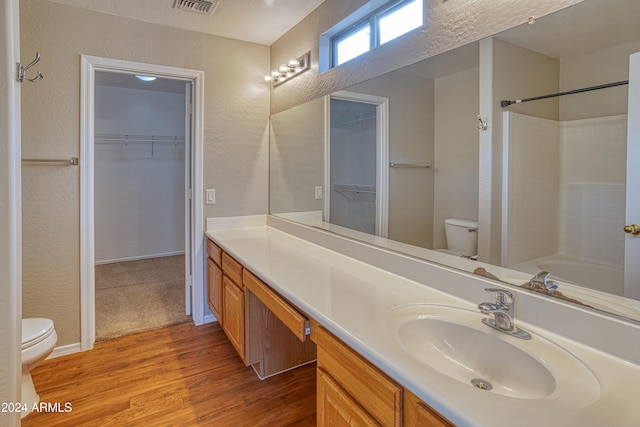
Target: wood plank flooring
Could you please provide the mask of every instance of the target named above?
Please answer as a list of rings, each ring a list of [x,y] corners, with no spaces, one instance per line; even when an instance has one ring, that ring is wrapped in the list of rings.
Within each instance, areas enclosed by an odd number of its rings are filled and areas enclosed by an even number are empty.
[[[23,426],[225,426],[315,426],[315,363],[260,381],[251,367],[245,367],[219,326],[215,323],[196,327],[191,322],[98,343],[93,350],[46,361],[32,372],[34,383],[43,403],[71,402],[72,411],[67,413],[33,413],[21,421]]]

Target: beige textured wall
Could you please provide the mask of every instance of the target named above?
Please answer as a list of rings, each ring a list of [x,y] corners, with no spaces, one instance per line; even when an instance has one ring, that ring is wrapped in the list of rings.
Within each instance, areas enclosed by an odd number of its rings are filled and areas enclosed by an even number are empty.
[[[28,57],[38,50],[43,58],[39,66],[45,75],[44,82],[23,85],[23,150],[25,156],[44,157],[67,157],[78,155],[79,137],[80,55],[84,54],[205,71],[204,134],[204,188],[216,188],[217,204],[206,206],[204,216],[209,217],[266,213],[268,205],[268,140],[269,88],[262,78],[269,66],[269,47],[136,21],[39,0],[22,0],[20,12],[23,56]],[[59,337],[58,346],[77,343],[80,337],[79,270],[79,170],[73,167],[30,167],[23,170],[24,266],[23,300],[24,316],[45,316],[54,320]]]
[[[434,93],[433,80],[396,72],[392,72],[346,89],[349,91],[389,98],[389,161],[399,163],[433,163],[434,148]],[[432,169],[416,168],[389,168],[389,192],[388,237],[391,239],[428,248],[432,248],[433,200],[433,173]]]
[[[433,241],[434,248],[447,248],[444,230],[444,220],[448,218],[478,219],[478,168],[479,160],[478,129],[469,124],[476,123],[479,105],[479,71],[477,67],[447,76],[435,79],[435,173]]]
[[[481,61],[486,60],[493,61],[493,73],[491,85],[493,89],[493,97],[492,114],[489,131],[492,132],[493,144],[492,154],[493,158],[492,177],[492,194],[491,201],[492,205],[491,226],[491,249],[490,253],[485,254],[484,261],[499,265],[501,256],[502,164],[502,113],[505,109],[500,107],[500,100],[520,99],[538,95],[557,92],[559,87],[559,75],[560,67],[559,60],[551,58],[497,39],[493,39],[493,58],[485,58],[481,57]],[[557,120],[559,114],[558,97],[536,102],[519,104],[510,106],[509,111]],[[479,237],[482,237],[483,230],[479,229]],[[479,197],[484,197],[481,191]]]
[[[325,107],[324,98],[317,99],[273,115],[271,119],[270,158],[270,205],[269,210],[272,214],[323,210],[324,200],[315,198],[315,186],[324,186]]]
[[[631,42],[573,57],[562,58],[560,64],[560,90],[564,91],[625,80],[629,79],[629,55],[640,51],[640,40]],[[569,120],[626,114],[628,86],[618,87],[561,97],[560,102],[560,120]]]
[[[18,0],[1,0],[0,5],[0,64],[0,343],[0,402],[16,402],[20,399],[21,351],[20,262],[20,238],[18,234],[20,218],[19,181],[20,165],[19,128],[19,118],[16,114],[20,104],[20,85],[16,82],[14,72],[15,62],[20,59],[19,51]],[[2,411],[0,415],[0,425],[9,427],[19,425],[20,414]]]
[[[326,0],[321,6],[271,46],[271,70],[289,58],[311,50],[313,69],[272,91],[271,110],[277,112],[315,98],[389,72],[418,61],[486,37],[525,22],[530,16],[540,17],[585,0],[541,0],[533,2],[528,0],[447,1],[437,0],[425,0],[425,26],[340,66],[318,75],[318,41],[321,34],[363,4],[365,0]]]
[[[503,218],[507,223],[506,249],[503,260],[503,265],[508,266],[557,253],[560,189],[560,124],[556,121],[526,115],[509,114],[508,154],[508,218]]]

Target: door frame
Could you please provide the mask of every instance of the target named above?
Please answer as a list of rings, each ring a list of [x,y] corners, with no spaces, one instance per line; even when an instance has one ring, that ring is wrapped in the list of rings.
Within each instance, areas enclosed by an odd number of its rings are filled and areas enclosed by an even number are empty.
[[[627,150],[625,225],[640,224],[640,200],[637,196],[637,190],[640,184],[640,171],[636,165],[640,164],[640,52],[630,55],[629,68],[628,106],[627,125]],[[631,234],[624,234],[625,245],[624,276],[624,298],[640,299],[640,266],[637,261],[640,255],[640,236]]]
[[[331,127],[330,118],[330,99],[336,99],[371,104],[376,106],[376,187],[377,191],[376,198],[376,236],[388,238],[389,182],[389,98],[347,91],[337,91],[325,97],[325,177],[324,222],[330,222],[330,144],[331,140],[330,131]]]
[[[204,297],[204,259],[203,179],[203,138],[204,72],[202,71],[83,55],[81,55],[80,142],[80,255],[81,351],[92,349],[95,342],[95,236],[94,181],[95,161],[94,157],[95,111],[95,72],[100,71],[131,74],[143,74],[166,78],[193,82],[191,156],[185,155],[185,166],[190,166],[192,187],[184,199],[191,197],[191,236],[185,236],[185,242],[191,242],[190,247],[185,247],[185,256],[190,259],[192,276],[185,270],[185,293],[191,287],[190,311],[196,325],[204,323],[205,310]]]

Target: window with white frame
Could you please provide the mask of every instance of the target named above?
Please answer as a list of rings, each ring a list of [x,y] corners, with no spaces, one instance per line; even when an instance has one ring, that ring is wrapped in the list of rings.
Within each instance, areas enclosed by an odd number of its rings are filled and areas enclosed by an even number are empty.
[[[396,0],[385,3],[371,13],[353,22],[353,15],[349,17],[323,35],[326,39],[329,32],[330,45],[328,43],[330,64],[325,68],[335,67],[396,38],[410,31],[423,25],[423,0]],[[341,24],[348,27],[340,30]]]

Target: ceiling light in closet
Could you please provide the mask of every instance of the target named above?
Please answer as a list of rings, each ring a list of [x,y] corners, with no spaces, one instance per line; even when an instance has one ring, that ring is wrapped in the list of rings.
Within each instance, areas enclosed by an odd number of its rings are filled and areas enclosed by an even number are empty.
[[[140,75],[136,75],[136,79],[137,78],[142,81],[149,82],[156,80],[156,77],[150,76]]]

